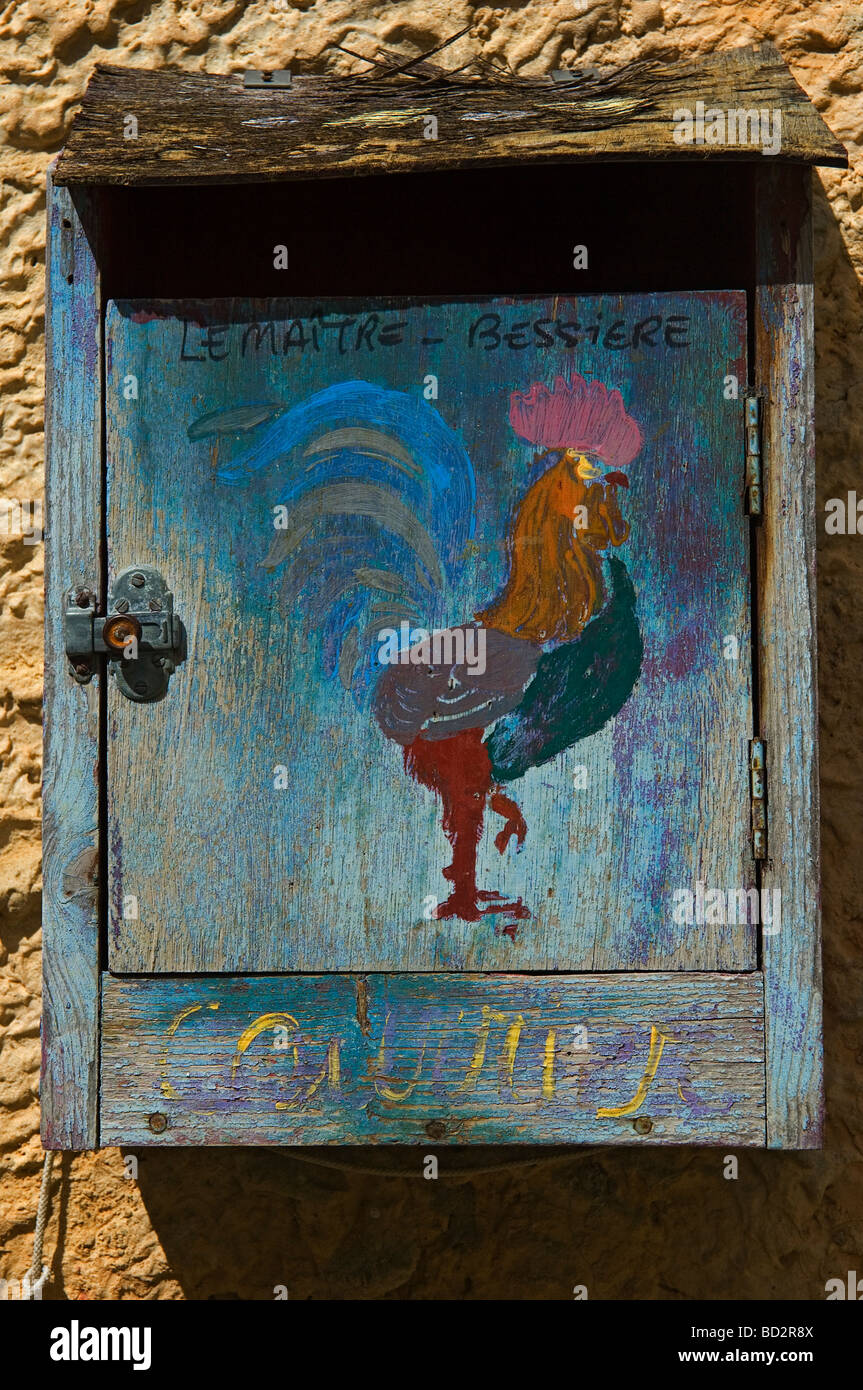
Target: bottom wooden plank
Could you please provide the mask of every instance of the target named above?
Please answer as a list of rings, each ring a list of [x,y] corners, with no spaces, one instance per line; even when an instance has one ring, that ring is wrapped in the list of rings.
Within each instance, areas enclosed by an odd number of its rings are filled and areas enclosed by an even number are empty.
[[[533,975],[400,974],[216,977],[104,977],[101,1133],[103,1144],[646,1143],[765,1145],[763,992],[761,974],[661,974]]]

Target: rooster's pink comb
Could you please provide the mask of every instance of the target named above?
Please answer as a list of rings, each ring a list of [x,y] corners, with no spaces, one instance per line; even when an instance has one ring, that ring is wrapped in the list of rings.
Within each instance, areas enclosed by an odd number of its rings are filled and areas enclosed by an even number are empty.
[[[642,445],[641,431],[633,418],[627,414],[620,392],[596,381],[587,383],[580,375],[572,374],[569,384],[558,375],[551,390],[541,383],[534,383],[526,393],[511,393],[509,415],[511,425],[520,438],[548,449],[572,449],[599,457],[610,465],[624,467],[636,456]]]

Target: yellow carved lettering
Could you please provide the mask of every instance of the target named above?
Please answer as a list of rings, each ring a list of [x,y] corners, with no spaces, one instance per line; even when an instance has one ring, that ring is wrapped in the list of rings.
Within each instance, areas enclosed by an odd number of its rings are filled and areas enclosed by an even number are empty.
[[[336,1090],[340,1085],[340,1060],[338,1039],[332,1039],[328,1045],[326,1059],[320,1073],[306,1085],[290,1100],[274,1101],[274,1108],[279,1111],[290,1111],[301,1107],[316,1093],[325,1079]],[[260,1015],[247,1027],[238,1039],[231,1069],[232,1079],[243,1056],[255,1039],[265,1032],[280,1029],[299,1030],[299,1024],[295,1017],[285,1012],[278,1011]],[[292,1072],[296,1072],[299,1065],[299,1048],[295,1041],[283,1049],[292,1055]]]
[[[340,1088],[340,1056],[339,1043],[337,1039],[332,1039],[329,1046],[328,1053],[328,1080],[331,1088],[337,1090]]]
[[[475,1090],[484,1064],[491,1023],[505,1023],[511,1018],[508,1014],[491,1010],[489,1006],[482,1005],[482,1018],[472,1059],[458,1092],[463,1093]],[[511,1086],[513,1077],[515,1059],[521,1030],[524,1022],[523,1016],[519,1014],[509,1028],[505,1039],[501,1065],[503,1074]]]
[[[165,1074],[168,1066],[168,1046],[160,1057],[160,1091],[164,1098],[171,1099],[179,1099],[178,1095]],[[204,1004],[198,1003],[186,1007],[178,1013],[167,1029],[167,1036],[170,1040],[185,1019],[204,1008]],[[211,1010],[216,1010],[220,1007],[218,1002],[210,1002],[205,1006]]]
[[[524,1025],[523,1017],[519,1015],[517,1019],[508,1029],[505,1038],[502,1056],[502,1075],[508,1089],[514,1093],[514,1069],[521,1031]]]
[[[231,1068],[231,1077],[234,1078],[237,1066],[250,1045],[262,1032],[275,1029],[280,1026],[298,1029],[299,1025],[296,1019],[288,1013],[280,1012],[274,1012],[258,1016],[243,1032],[237,1042],[236,1049]],[[290,1049],[294,1056],[294,1068],[298,1062],[298,1050],[295,1043]]]
[[[544,1051],[542,1079],[542,1094],[545,1099],[553,1099],[555,1090],[554,1077],[555,1043],[556,1034],[554,1029],[550,1029],[547,1034]]]
[[[411,1095],[416,1086],[422,1070],[427,1042],[423,1042],[419,1060],[412,1079],[408,1081],[402,1090],[397,1090],[389,1084],[379,1084],[382,1080],[387,1082],[391,1079],[385,1076],[386,1068],[386,1040],[390,1014],[385,1017],[377,1063],[377,1071],[373,1079],[374,1088],[377,1094],[383,1098],[397,1102],[405,1100]]]
[[[651,1026],[650,1049],[644,1073],[633,1097],[621,1106],[599,1108],[596,1113],[597,1117],[625,1117],[637,1112],[644,1100],[656,1074],[664,1045],[666,1041],[673,1043],[674,1040],[659,1032],[655,1026]]]

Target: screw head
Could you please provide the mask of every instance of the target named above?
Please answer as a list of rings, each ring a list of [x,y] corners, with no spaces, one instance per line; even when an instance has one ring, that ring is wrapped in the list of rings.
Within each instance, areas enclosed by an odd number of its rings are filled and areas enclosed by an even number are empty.
[[[167,1128],[167,1117],[162,1113],[156,1112],[148,1116],[148,1126],[152,1133],[163,1133]]]
[[[148,687],[146,683],[147,682],[139,681],[133,687],[136,693],[140,695],[144,695],[148,693]]]
[[[91,596],[90,591],[85,588],[80,588],[76,591],[75,598],[76,605],[81,608],[85,608],[89,606]]]
[[[157,598],[153,598],[149,600],[149,610],[155,612],[162,611],[162,606],[161,601]]]
[[[86,676],[90,673],[90,666],[85,662],[76,663],[74,670],[76,674],[81,677]]]
[[[445,1122],[438,1120],[428,1122],[425,1127],[428,1137],[433,1140],[437,1140],[442,1139],[446,1132],[446,1127]]]
[[[646,1117],[638,1117],[633,1122],[633,1126],[636,1133],[643,1135],[649,1134],[652,1129],[652,1122],[650,1118]]]
[[[128,612],[130,605],[128,600],[120,598],[122,599],[117,600],[115,604],[115,609],[117,612],[124,613]]]
[[[145,582],[145,575],[138,573],[136,573],[131,576],[131,582],[133,586],[140,588],[144,586]]]

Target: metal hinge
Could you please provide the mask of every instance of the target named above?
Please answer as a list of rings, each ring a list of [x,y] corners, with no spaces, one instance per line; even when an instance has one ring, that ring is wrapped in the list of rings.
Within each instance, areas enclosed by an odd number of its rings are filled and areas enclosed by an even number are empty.
[[[755,860],[765,860],[767,856],[766,772],[765,761],[765,746],[762,739],[757,738],[750,741],[750,756],[749,760],[750,778],[751,826],[753,856]]]
[[[89,683],[96,671],[98,658],[105,654],[120,692],[134,702],[152,702],[162,699],[166,693],[170,676],[186,656],[186,635],[184,626],[173,610],[173,596],[159,572],[149,566],[135,566],[122,571],[114,581],[109,595],[107,616],[97,616],[97,596],[89,589],[80,587],[68,592],[65,615],[65,650],[70,663],[70,674],[81,684]]]
[[[289,89],[292,85],[292,79],[290,70],[245,70],[243,76],[244,89],[266,88],[275,89]]]
[[[747,396],[745,400],[745,481],[747,501],[747,511],[750,516],[762,516],[762,450],[761,427],[761,399],[756,396]]]

